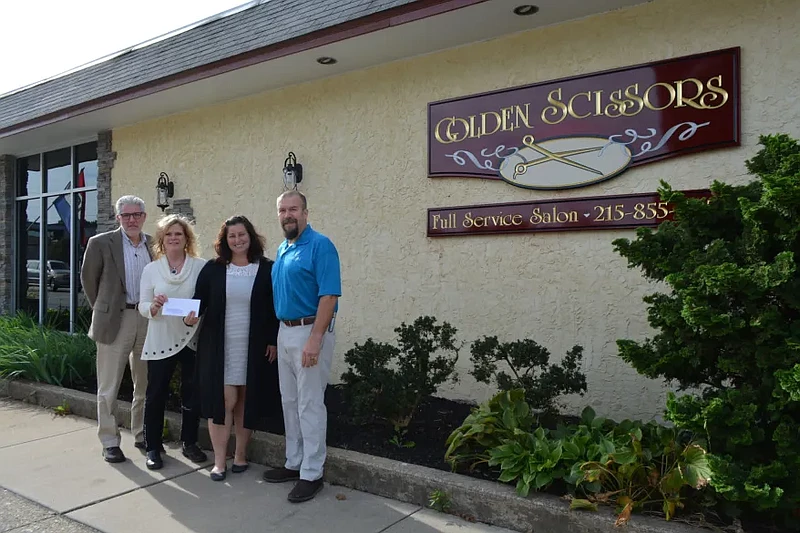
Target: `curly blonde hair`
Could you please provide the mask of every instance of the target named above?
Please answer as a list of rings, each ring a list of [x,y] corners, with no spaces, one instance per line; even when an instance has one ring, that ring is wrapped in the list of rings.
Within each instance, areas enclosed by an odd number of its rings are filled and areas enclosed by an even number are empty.
[[[153,247],[155,258],[159,258],[165,254],[164,239],[169,228],[176,224],[181,226],[186,238],[185,253],[189,256],[194,257],[198,257],[197,246],[197,236],[194,231],[193,226],[189,220],[183,216],[178,214],[165,215],[157,222],[157,230]]]

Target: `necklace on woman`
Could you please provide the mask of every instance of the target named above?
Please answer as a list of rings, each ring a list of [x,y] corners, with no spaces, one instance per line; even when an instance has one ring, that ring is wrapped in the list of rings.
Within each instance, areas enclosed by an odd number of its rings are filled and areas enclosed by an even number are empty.
[[[173,276],[178,274],[179,267],[180,269],[185,261],[185,256],[184,258],[179,264],[174,267],[172,265],[169,261],[169,259],[167,259],[169,267],[170,267],[170,272]]]

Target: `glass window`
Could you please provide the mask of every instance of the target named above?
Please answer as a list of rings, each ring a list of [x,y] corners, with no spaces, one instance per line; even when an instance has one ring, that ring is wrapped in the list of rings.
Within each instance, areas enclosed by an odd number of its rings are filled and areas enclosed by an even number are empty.
[[[80,238],[76,244],[76,257],[74,263],[79,267],[72,270],[75,278],[75,286],[77,290],[76,315],[74,320],[75,324],[75,331],[87,332],[91,321],[91,309],[81,286],[80,281],[80,270],[88,239],[97,234],[97,190],[81,193],[73,193],[77,199],[73,202],[76,206],[76,216],[78,228],[76,231]],[[85,210],[81,210],[81,205],[85,205]]]
[[[97,143],[89,143],[76,147],[76,157],[78,165],[75,186],[76,188],[85,187],[97,187],[98,166],[97,161]]]
[[[47,204],[46,216],[42,220],[46,225],[45,239],[46,253],[46,275],[44,288],[42,292],[46,291],[45,302],[47,309],[47,315],[45,323],[64,330],[69,330],[70,324],[70,270],[68,265],[70,261],[70,239],[72,208],[69,194],[63,194],[58,196],[46,198]]]
[[[37,155],[19,159],[17,163],[18,167],[18,185],[17,196],[39,195],[42,191],[41,182],[42,177],[40,165],[40,156]]]
[[[39,319],[39,286],[40,282],[39,265],[40,248],[39,243],[39,205],[41,200],[37,198],[33,200],[24,200],[17,203],[17,255],[20,259],[17,271],[17,309]]]
[[[70,188],[72,181],[72,175],[71,148],[66,148],[51,152],[45,153],[46,179],[46,191],[51,192],[58,192],[66,190]]]
[[[97,143],[89,143],[78,146],[66,148],[18,159],[16,216],[17,242],[15,277],[17,301],[17,309],[35,317],[39,322],[65,330],[86,332],[90,323],[91,311],[82,290],[79,274],[80,266],[88,239],[97,233]]]

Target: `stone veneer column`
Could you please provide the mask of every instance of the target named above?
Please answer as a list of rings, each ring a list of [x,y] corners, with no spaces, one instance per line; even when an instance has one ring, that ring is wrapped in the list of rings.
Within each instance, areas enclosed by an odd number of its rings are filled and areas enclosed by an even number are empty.
[[[182,215],[187,218],[191,222],[195,222],[195,218],[193,213],[193,209],[190,204],[191,199],[174,199],[171,206],[165,209],[165,214],[175,214]]]
[[[6,314],[11,311],[12,297],[12,277],[15,261],[12,256],[13,240],[14,208],[14,191],[16,159],[9,155],[0,155],[0,314]]]
[[[97,190],[98,213],[97,214],[98,225],[97,232],[99,233],[115,229],[117,225],[115,220],[114,201],[111,195],[112,171],[117,154],[112,149],[112,131],[102,131],[98,133],[97,147],[98,167]]]

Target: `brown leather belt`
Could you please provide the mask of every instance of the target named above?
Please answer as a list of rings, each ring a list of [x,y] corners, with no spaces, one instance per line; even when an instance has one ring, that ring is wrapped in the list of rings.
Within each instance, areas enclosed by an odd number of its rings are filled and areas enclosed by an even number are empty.
[[[310,317],[305,317],[300,319],[294,320],[284,320],[282,321],[286,326],[293,327],[313,324],[315,320],[315,315]]]

